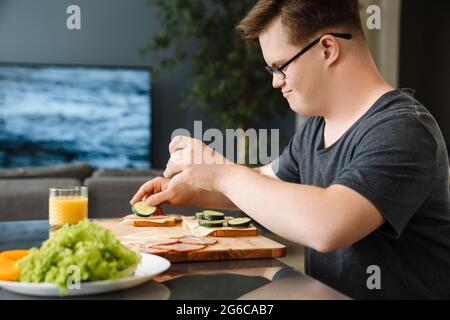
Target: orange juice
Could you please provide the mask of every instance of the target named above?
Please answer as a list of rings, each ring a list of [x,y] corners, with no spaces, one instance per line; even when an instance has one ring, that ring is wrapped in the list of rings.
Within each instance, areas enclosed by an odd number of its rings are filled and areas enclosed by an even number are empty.
[[[86,220],[88,215],[88,199],[84,197],[68,196],[66,197],[54,197],[49,199],[49,220],[51,226],[57,225],[70,224],[76,224],[81,221]]]
[[[65,224],[76,224],[88,218],[88,205],[87,188],[83,187],[75,187],[71,188],[59,189],[52,188],[50,189],[49,204],[49,223],[51,231],[55,231]]]

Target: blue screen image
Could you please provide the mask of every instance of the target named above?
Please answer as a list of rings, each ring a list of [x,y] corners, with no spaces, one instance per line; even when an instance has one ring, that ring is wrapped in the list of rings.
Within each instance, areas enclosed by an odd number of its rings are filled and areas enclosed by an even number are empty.
[[[95,167],[104,168],[151,168],[151,105],[150,70],[146,68],[92,67],[0,64],[0,167],[7,168],[47,166],[66,163],[85,162]]]

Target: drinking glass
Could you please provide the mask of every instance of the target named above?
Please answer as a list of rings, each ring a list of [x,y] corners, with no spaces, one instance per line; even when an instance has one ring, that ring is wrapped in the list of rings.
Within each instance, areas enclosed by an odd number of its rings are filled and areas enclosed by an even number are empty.
[[[55,231],[65,224],[76,224],[88,218],[88,187],[80,187],[55,188],[49,188],[49,218],[50,232]]]

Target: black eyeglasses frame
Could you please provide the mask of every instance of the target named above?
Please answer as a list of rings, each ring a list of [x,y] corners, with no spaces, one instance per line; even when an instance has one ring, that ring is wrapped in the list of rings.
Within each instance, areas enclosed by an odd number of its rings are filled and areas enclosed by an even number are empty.
[[[319,43],[322,38],[327,35],[331,35],[336,37],[341,38],[348,40],[352,39],[352,35],[348,33],[327,33],[322,35],[316,39],[306,46],[295,55],[286,62],[280,66],[279,67],[265,66],[265,68],[271,75],[276,74],[280,76],[283,80],[286,78],[286,75],[283,71],[286,67],[297,59],[304,54],[318,43]]]

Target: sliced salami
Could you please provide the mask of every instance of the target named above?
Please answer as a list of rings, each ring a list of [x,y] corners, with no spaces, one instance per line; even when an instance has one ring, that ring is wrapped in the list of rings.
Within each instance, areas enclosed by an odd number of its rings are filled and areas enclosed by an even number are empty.
[[[179,242],[186,244],[191,244],[208,245],[212,245],[218,242],[217,241],[217,240],[213,238],[202,237],[186,236],[179,239]]]
[[[175,244],[179,242],[178,239],[153,239],[143,243],[143,247],[147,247],[147,248],[155,246],[161,246]]]
[[[177,252],[183,252],[194,251],[202,249],[206,247],[206,245],[190,244],[179,243],[177,244],[166,245],[160,246],[152,246],[151,248],[166,250]]]

